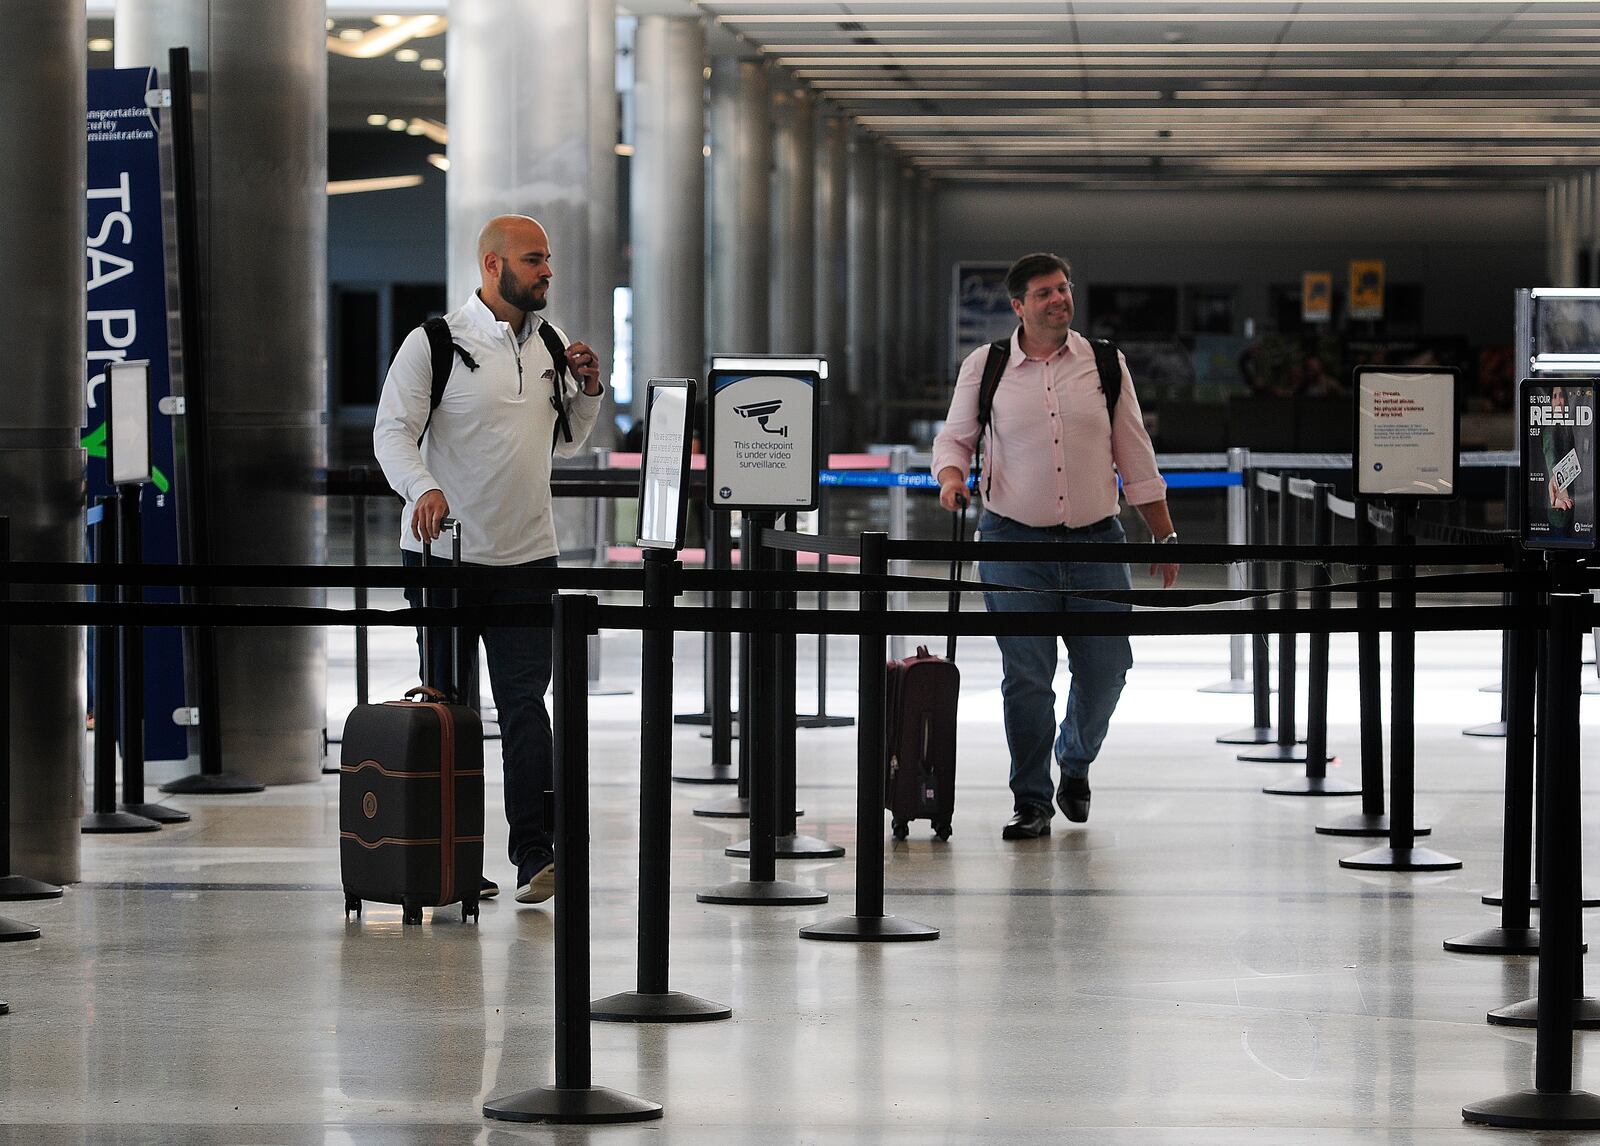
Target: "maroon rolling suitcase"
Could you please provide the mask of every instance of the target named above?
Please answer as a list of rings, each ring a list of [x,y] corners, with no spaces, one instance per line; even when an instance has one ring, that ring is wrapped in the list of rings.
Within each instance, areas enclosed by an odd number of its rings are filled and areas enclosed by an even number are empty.
[[[954,662],[955,635],[949,636],[945,658],[930,654],[926,646],[918,646],[916,655],[888,663],[886,695],[886,808],[891,814],[894,839],[907,839],[910,820],[930,819],[936,839],[947,840],[951,836],[955,789],[957,725],[960,673]],[[954,535],[958,545],[964,537],[964,510],[955,514]],[[959,610],[959,592],[951,589],[951,611]],[[959,561],[952,561],[951,581],[959,580]]]
[[[483,866],[484,788],[482,723],[477,711],[426,685],[407,692],[404,700],[358,706],[349,714],[343,736],[340,773],[340,856],[346,911],[360,915],[362,900],[400,904],[404,924],[422,923],[422,907],[461,903],[462,919],[477,918]],[[447,521],[453,532],[454,563],[461,561],[459,524]],[[460,681],[459,646],[453,636],[452,677]]]

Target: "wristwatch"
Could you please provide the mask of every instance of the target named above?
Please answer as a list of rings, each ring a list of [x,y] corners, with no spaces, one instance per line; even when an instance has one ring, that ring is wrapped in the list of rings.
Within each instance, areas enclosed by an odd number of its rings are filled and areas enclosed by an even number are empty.
[[[1178,539],[1178,533],[1174,530],[1155,542],[1157,544],[1168,544],[1174,542]]]

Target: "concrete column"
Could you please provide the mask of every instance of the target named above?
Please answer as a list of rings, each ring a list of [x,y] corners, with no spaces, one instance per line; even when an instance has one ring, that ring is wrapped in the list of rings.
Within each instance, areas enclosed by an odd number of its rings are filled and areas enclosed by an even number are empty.
[[[820,345],[816,340],[815,271],[817,259],[816,238],[816,185],[817,158],[812,94],[804,86],[789,84],[774,92],[774,168],[773,172],[771,346],[776,353],[820,353]]]
[[[634,414],[642,414],[647,380],[653,377],[703,377],[706,361],[704,331],[704,237],[705,233],[704,88],[705,33],[701,20],[647,15],[638,21],[635,54],[635,148],[631,168],[631,219],[634,322]]]
[[[899,312],[896,320],[899,378],[893,392],[898,397],[920,396],[919,389],[923,380],[916,365],[917,345],[914,326],[921,299],[917,278],[916,178],[914,170],[903,166],[899,171],[898,190],[898,270]]]
[[[762,61],[719,58],[712,62],[710,79],[711,191],[709,244],[711,256],[708,333],[710,353],[765,353],[769,347],[770,249],[770,187],[772,154],[770,86],[767,68]]]
[[[899,278],[899,239],[898,218],[900,171],[898,160],[890,148],[880,145],[877,157],[877,244],[878,250],[876,284],[877,298],[876,326],[877,366],[870,392],[873,396],[875,435],[880,442],[899,437],[892,429],[893,418],[887,403],[897,393],[900,370],[898,323],[902,284]]]
[[[878,260],[879,244],[877,144],[864,132],[853,128],[849,138],[846,235],[847,265],[846,271],[847,323],[846,389],[857,400],[877,393],[878,361],[878,317],[879,301]],[[856,425],[852,431],[864,441],[869,432]]]
[[[200,232],[199,273],[207,343],[211,520],[207,523],[212,559],[219,564],[326,563],[326,506],[317,490],[327,461],[326,306],[327,51],[323,0],[120,0],[117,10],[117,64],[165,67],[169,47],[188,46],[194,75]],[[221,722],[225,769],[268,784],[319,780],[326,723],[326,638],[323,629],[220,629],[218,636],[221,713]],[[221,600],[321,605],[323,589],[217,593]]]
[[[916,309],[917,369],[924,378],[936,378],[939,342],[944,338],[949,322],[948,292],[943,285],[943,276],[935,255],[934,239],[935,183],[925,175],[916,180],[916,200],[917,264],[913,290],[917,291],[920,302]]]
[[[830,392],[847,376],[847,238],[848,126],[839,115],[831,113],[818,118],[814,143],[815,172],[814,291],[814,333],[812,344],[830,360]]]
[[[589,0],[589,136],[590,152],[588,178],[589,267],[587,280],[589,299],[581,336],[596,350],[608,382],[615,367],[614,321],[614,291],[620,280],[620,251],[618,235],[618,158],[614,150],[619,140],[619,105],[616,84],[617,17],[615,0]],[[613,446],[617,437],[613,403],[608,396],[601,419],[589,439],[594,446]]]
[[[86,21],[83,4],[40,4],[32,0],[0,0],[0,97],[8,111],[0,122],[0,306],[7,317],[5,401],[0,403],[0,514],[10,519],[11,554],[15,560],[78,562],[84,559],[84,451],[78,443],[86,409],[85,363]],[[12,871],[61,884],[79,879],[79,821],[83,811],[85,660],[82,628],[19,628],[12,632],[10,651],[10,710]],[[77,601],[82,594],[74,589],[28,592],[34,598]]]

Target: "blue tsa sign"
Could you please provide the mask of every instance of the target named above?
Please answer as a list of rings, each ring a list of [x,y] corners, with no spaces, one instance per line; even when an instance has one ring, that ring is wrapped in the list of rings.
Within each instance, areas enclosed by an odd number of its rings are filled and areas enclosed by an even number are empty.
[[[713,509],[781,512],[814,509],[818,503],[820,380],[817,370],[733,367],[714,369],[710,377],[707,471],[707,500]]]

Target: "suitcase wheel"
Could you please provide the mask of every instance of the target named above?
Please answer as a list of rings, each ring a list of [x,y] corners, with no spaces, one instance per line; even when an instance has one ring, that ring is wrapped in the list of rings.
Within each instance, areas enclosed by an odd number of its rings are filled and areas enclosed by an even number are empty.
[[[470,900],[463,900],[461,908],[462,922],[466,923],[470,917],[472,921],[477,922],[479,918],[479,905],[477,899]]]
[[[423,921],[421,904],[411,899],[407,899],[402,902],[402,916],[403,924],[410,925],[420,925]]]
[[[347,894],[345,898],[345,913],[347,921],[352,911],[359,920],[362,913],[362,902],[359,897],[352,896]]]
[[[909,832],[909,824],[907,820],[895,819],[892,824],[893,838],[897,840],[904,840],[908,838]]]
[[[947,841],[950,837],[952,833],[952,825],[948,822],[939,823],[937,822],[933,825],[935,837],[941,841]]]

